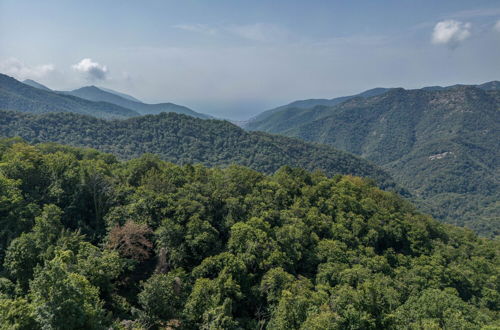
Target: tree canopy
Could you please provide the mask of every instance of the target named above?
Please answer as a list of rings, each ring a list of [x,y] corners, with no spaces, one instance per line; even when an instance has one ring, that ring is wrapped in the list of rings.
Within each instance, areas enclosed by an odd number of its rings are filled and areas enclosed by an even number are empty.
[[[0,141],[0,236],[0,324],[2,329],[132,329],[136,328],[163,329],[490,329],[500,326],[499,242],[479,237],[469,230],[440,223],[417,211],[411,204],[394,193],[380,190],[371,181],[353,176],[333,176],[285,166],[269,176],[237,165],[220,168],[208,168],[201,165],[176,165],[149,155],[127,161],[119,161],[113,156],[91,150],[52,144],[28,145],[17,138]]]

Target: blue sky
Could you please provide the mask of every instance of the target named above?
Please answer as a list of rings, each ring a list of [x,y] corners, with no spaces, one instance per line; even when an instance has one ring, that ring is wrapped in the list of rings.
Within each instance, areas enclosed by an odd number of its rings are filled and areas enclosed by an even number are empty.
[[[496,1],[411,1],[407,0],[389,1],[280,1],[222,1],[212,0],[196,1],[110,0],[92,1],[46,0],[42,1],[0,0],[0,72],[12,75],[19,79],[31,78],[56,89],[70,89],[92,84],[122,91],[149,102],[174,102],[188,106],[198,111],[230,119],[245,119],[262,111],[297,99],[314,98],[331,98],[355,93],[378,86],[416,88],[428,85],[446,85],[460,83],[477,83],[500,79],[500,3]]]

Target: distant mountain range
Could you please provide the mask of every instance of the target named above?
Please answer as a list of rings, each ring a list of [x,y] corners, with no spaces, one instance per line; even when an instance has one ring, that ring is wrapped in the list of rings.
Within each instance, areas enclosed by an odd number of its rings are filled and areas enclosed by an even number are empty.
[[[296,111],[300,109],[308,109],[317,106],[333,106],[335,105],[356,97],[361,97],[365,98],[382,94],[389,90],[389,88],[374,88],[358,94],[349,96],[344,96],[331,99],[314,99],[300,100],[272,109],[265,111],[254,117],[246,121],[241,121],[242,127],[251,130],[260,130],[265,131],[267,127],[267,123],[276,122],[280,121],[281,116],[286,116],[291,111]]]
[[[138,112],[118,105],[104,102],[95,102],[69,95],[64,95],[48,90],[46,86],[33,87],[18,81],[15,79],[6,75],[0,74],[0,109],[34,113],[61,112],[71,112],[109,119],[114,119],[127,118],[140,115]]]
[[[13,78],[6,75],[0,74],[0,109],[35,113],[58,112],[71,112],[109,119],[120,119],[149,114],[157,114],[163,112],[172,112],[189,115],[195,117],[205,119],[211,118],[210,116],[196,112],[184,106],[171,103],[149,104],[144,103],[131,96],[108,89],[99,88],[94,86],[83,87],[72,91],[55,91],[33,80],[27,80],[20,82]]]
[[[286,106],[265,116],[256,116],[265,119],[249,123],[246,128],[300,138],[309,141],[327,144],[358,155],[374,162],[389,171],[399,183],[410,189],[419,201],[420,205],[442,220],[471,227],[486,235],[500,235],[500,98],[499,81],[494,81],[476,86],[456,85],[458,86],[424,88],[419,90],[389,89],[370,97],[359,96],[351,97],[333,106],[317,105],[307,108],[290,107]]]
[[[296,116],[300,113],[305,113],[299,110],[307,110],[319,106],[330,107],[357,97],[367,98],[383,94],[395,88],[385,88],[379,87],[364,91],[358,94],[348,96],[344,96],[331,99],[311,99],[294,101],[288,104],[271,109],[263,112],[254,117],[244,121],[238,121],[239,126],[249,130],[272,131],[281,130],[271,126],[274,124],[280,125],[280,122],[284,119],[289,121],[289,116]],[[431,86],[422,88],[421,90],[435,91],[440,90],[444,90],[460,86],[474,86],[486,90],[500,90],[500,81],[492,81],[478,85],[456,85],[441,87],[443,86]]]
[[[102,87],[97,87],[102,90],[116,95],[129,100],[132,101],[137,102],[141,102],[142,104],[142,101],[130,95],[124,93],[118,92],[114,90]]]
[[[257,132],[246,132],[225,121],[199,121],[210,117],[172,103],[146,104],[128,95],[92,86],[84,87],[70,92],[56,92],[32,80],[22,83],[10,77],[0,74],[0,109],[33,113],[37,115],[26,115],[1,112],[0,132],[2,136],[21,136],[31,142],[49,141],[96,148],[126,158],[136,157],[145,152],[158,154],[165,159],[179,163],[201,163],[212,166],[236,163],[269,173],[284,165],[323,170],[329,173],[347,173],[375,178],[386,186],[394,186],[391,177],[408,190],[422,210],[427,211],[440,220],[469,227],[486,236],[499,236],[500,230],[500,82],[494,81],[479,85],[432,86],[414,90],[398,88],[375,88],[359,94],[332,99],[314,99],[298,101],[267,111],[246,122],[244,127],[249,131],[257,130],[301,139],[308,142]],[[147,113],[171,112],[186,114],[191,117],[173,115],[143,116]],[[340,152],[332,147],[357,155],[380,166],[384,171],[359,158]],[[80,115],[86,115],[107,119],[127,119],[123,121],[106,121]],[[72,112],[78,114],[43,114],[49,112]],[[314,143],[322,143],[333,147],[322,146]]]
[[[39,83],[35,81],[30,79],[27,79],[21,82],[32,87],[40,89],[47,91],[52,91],[52,90],[44,85]]]
[[[121,106],[135,111],[142,115],[151,114],[158,114],[164,112],[173,112],[188,115],[199,118],[206,119],[210,118],[210,116],[196,112],[186,107],[172,103],[146,104],[127,95],[104,89],[93,86],[87,86],[72,91],[60,92],[59,93],[70,95],[97,102],[106,102]]]
[[[240,164],[265,173],[272,173],[284,165],[312,170],[321,170],[330,175],[339,174],[348,174],[372,178],[383,188],[395,187],[394,181],[386,172],[375,165],[354,155],[341,151],[329,146],[310,143],[291,138],[258,132],[248,132],[226,121],[216,120],[205,120],[175,113],[165,113],[111,121],[70,113],[28,114],[10,111],[0,111],[0,135],[4,137],[21,137],[27,141],[35,143],[44,142],[54,142],[83,147],[91,147],[105,152],[112,153],[123,159],[138,157],[145,153],[154,153],[166,160],[179,164],[200,163],[210,166],[227,166],[231,164]]]

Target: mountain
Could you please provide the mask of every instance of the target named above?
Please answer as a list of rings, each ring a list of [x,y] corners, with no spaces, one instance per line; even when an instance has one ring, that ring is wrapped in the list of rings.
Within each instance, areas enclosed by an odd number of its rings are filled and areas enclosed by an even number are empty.
[[[492,90],[496,90],[500,89],[500,81],[493,81],[485,83],[476,85],[469,85],[459,84],[442,87],[443,86],[431,86],[423,87],[422,90],[433,91],[444,90],[459,87],[467,86],[476,87],[483,90],[487,91]]]
[[[74,96],[96,102],[100,101],[115,104],[125,108],[131,109],[143,115],[148,114],[157,114],[163,112],[173,112],[188,115],[199,118],[206,119],[211,117],[207,115],[196,112],[184,106],[171,103],[148,104],[132,100],[129,98],[118,95],[114,92],[110,92],[94,86],[87,86],[72,91],[64,92],[59,92],[65,94]]]
[[[35,88],[41,89],[47,91],[52,91],[52,90],[44,85],[39,83],[35,81],[30,79],[25,79],[27,80],[22,81],[23,83]]]
[[[317,106],[333,106],[356,97],[361,97],[365,98],[382,94],[388,91],[390,88],[374,88],[355,95],[341,97],[330,99],[312,99],[295,101],[286,105],[262,112],[262,113],[251,119],[246,122],[242,122],[242,127],[249,130],[261,130],[266,131],[272,128],[266,126],[270,123],[280,122],[282,118],[287,118],[297,112]]]
[[[109,119],[116,118],[126,118],[141,115],[137,112],[114,104],[102,102],[94,102],[80,98],[68,95],[62,95],[52,91],[48,91],[30,86],[20,82],[13,78],[0,73],[0,109],[36,113],[59,112],[71,112]]]
[[[131,101],[138,102],[143,102],[138,99],[130,95],[123,93],[107,88],[101,87],[97,87],[102,90],[116,95],[129,100]]]
[[[345,151],[351,152],[376,163],[391,173],[397,182],[408,188],[419,200],[420,205],[441,220],[471,227],[485,235],[500,235],[500,152],[498,146],[500,139],[500,92],[493,87],[498,84],[494,82],[475,87],[462,85],[440,89],[415,90],[393,89],[383,94],[367,98],[356,97],[332,107],[318,106],[308,109],[297,110],[281,121],[261,125],[265,131],[300,138],[308,141],[328,144]]]
[[[476,86],[479,88],[485,90],[500,90],[500,81],[492,81]]]
[[[302,121],[306,121],[313,120],[321,116],[321,113],[316,116],[311,112],[306,113],[302,110],[307,110],[319,106],[330,107],[357,97],[361,97],[366,98],[383,94],[394,88],[382,88],[380,87],[371,89],[355,95],[341,97],[330,99],[312,99],[295,101],[285,105],[269,110],[263,112],[249,120],[236,122],[240,126],[248,130],[256,130],[272,132],[280,132],[298,124]],[[429,86],[421,88],[421,90],[434,91],[443,90],[460,86],[474,86],[484,90],[496,90],[500,89],[500,81],[492,81],[478,85],[456,85],[443,87],[441,86]],[[296,124],[289,125],[289,121],[297,121]]]
[[[345,152],[339,151],[331,147],[308,143],[295,139],[258,132],[250,133],[226,121],[212,120],[204,120],[174,113],[164,113],[157,115],[150,115],[123,120],[109,121],[76,114],[56,113],[37,115],[0,111],[0,136],[11,137],[19,136],[30,142],[57,142],[83,147],[90,147],[106,152],[112,153],[123,159],[138,157],[145,153],[154,153],[166,160],[181,164],[192,163],[201,163],[208,166],[226,166],[234,163],[246,166],[265,173],[272,173],[282,166],[286,165],[313,170],[319,169],[329,174],[349,174],[373,178],[383,187],[393,186],[393,181],[389,175],[373,164]]]
[[[223,168],[171,164],[149,154],[123,163],[107,153],[55,144],[30,145],[15,139],[0,139],[0,324],[2,329],[184,329],[251,330],[255,329],[306,330],[446,329],[489,330],[498,329],[500,241],[480,238],[468,230],[440,223],[416,210],[410,203],[393,193],[381,190],[359,177],[345,176],[330,177],[284,166],[272,175],[264,175],[242,166]]]

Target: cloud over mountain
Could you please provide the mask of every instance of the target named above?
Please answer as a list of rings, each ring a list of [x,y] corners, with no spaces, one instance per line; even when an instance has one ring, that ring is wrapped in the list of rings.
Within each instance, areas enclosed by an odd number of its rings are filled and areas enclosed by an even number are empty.
[[[52,64],[44,64],[36,66],[31,66],[27,65],[18,59],[16,58],[9,58],[3,61],[0,61],[0,72],[2,72],[15,77],[19,79],[41,78],[54,71],[56,67]]]
[[[72,68],[78,72],[83,73],[87,79],[92,80],[106,80],[108,72],[107,67],[96,62],[89,58],[85,58],[76,64],[72,65]]]
[[[432,42],[435,44],[444,44],[449,46],[453,48],[457,47],[461,42],[470,37],[471,33],[470,31],[471,27],[471,23],[464,23],[459,21],[453,20],[445,20],[437,23],[434,28],[432,36]]]

